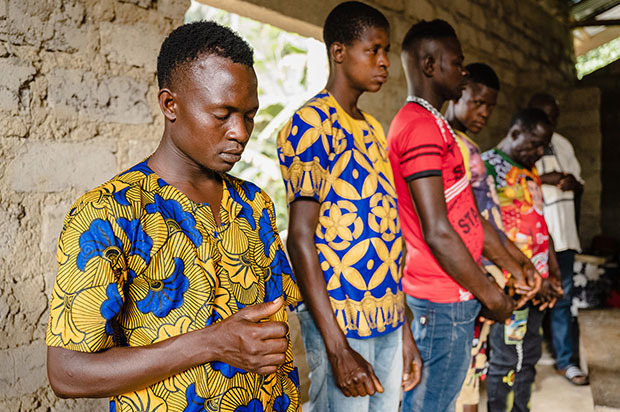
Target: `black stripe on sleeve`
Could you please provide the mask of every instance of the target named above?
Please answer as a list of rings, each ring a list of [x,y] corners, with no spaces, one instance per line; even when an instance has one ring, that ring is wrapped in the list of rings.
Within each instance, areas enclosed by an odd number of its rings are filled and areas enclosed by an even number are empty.
[[[405,181],[409,183],[410,182],[417,179],[422,178],[433,176],[441,176],[441,170],[425,170],[427,171],[423,171],[415,173],[409,176],[405,177]]]
[[[412,160],[418,157],[423,156],[441,156],[441,153],[439,152],[423,152],[425,153],[420,153],[409,157],[400,161],[399,163],[402,164]]]
[[[436,148],[440,150],[443,150],[443,147],[439,145],[435,144],[423,144],[407,149],[404,153],[403,151],[402,156],[406,155],[406,154],[420,149],[427,148]]]

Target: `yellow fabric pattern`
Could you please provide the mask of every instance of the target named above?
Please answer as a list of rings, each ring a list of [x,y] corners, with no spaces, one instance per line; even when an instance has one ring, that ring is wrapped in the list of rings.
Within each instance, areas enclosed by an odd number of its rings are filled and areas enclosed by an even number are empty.
[[[284,296],[288,305],[297,302],[300,296],[275,225],[275,212],[270,198],[255,185],[226,175],[222,176],[224,187],[220,211],[222,225],[217,227],[209,205],[196,203],[158,177],[144,161],[80,198],[67,214],[58,248],[59,271],[51,298],[46,344],[83,352],[98,352],[117,345],[140,346],[151,344],[219,322],[246,306]],[[259,411],[268,410],[293,412],[300,410],[297,369],[294,365],[289,341],[286,363],[275,374],[264,376],[244,371],[221,362],[213,362],[197,366],[142,390],[112,397],[109,411]],[[283,308],[271,318],[278,321],[288,321]]]
[[[364,120],[355,119],[348,115],[327,91],[322,91],[297,111],[278,134],[278,153],[289,204],[301,197],[311,198],[320,203],[319,220],[315,234],[315,243],[333,310],[341,328],[348,337],[363,338],[389,333],[404,322],[404,296],[400,279],[400,262],[402,254],[402,242],[392,170],[387,155],[386,140],[380,123],[367,113],[363,113]]]

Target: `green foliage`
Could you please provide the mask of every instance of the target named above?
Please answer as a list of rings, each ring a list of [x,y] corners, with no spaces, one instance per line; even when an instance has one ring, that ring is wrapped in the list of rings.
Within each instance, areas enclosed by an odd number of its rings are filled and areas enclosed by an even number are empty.
[[[277,224],[280,232],[286,230],[288,223],[286,194],[279,168],[279,162],[277,158],[276,135],[296,109],[323,87],[327,74],[326,55],[323,44],[318,41],[287,32],[272,26],[192,1],[192,3],[185,16],[185,21],[212,20],[229,27],[237,32],[254,47],[255,69],[258,78],[260,109],[255,119],[255,125],[252,137],[245,150],[242,160],[233,168],[232,173],[241,178],[255,183],[269,194],[275,203]],[[308,64],[312,60],[312,67]]]
[[[577,58],[576,68],[578,78],[580,79],[586,75],[595,71],[617,60],[620,56],[620,38],[617,38],[596,48]]]

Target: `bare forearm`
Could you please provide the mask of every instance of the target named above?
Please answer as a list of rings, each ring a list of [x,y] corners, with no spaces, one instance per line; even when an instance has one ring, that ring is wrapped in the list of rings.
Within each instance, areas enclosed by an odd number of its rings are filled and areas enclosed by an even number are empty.
[[[484,232],[484,240],[483,255],[498,266],[505,269],[509,272],[514,274],[521,271],[521,265],[508,250],[506,245],[502,241],[494,227],[484,218],[480,217]],[[508,240],[506,244],[510,243]]]
[[[443,270],[447,273],[458,283],[470,292],[484,304],[489,307],[493,307],[494,305],[490,298],[493,294],[491,289],[492,285],[487,278],[486,274],[473,259],[469,251],[455,230],[451,227],[440,229],[442,233],[433,233],[425,234],[425,239],[433,255]]]
[[[215,360],[221,337],[216,331],[217,326],[211,326],[203,330],[180,335],[155,344],[141,347],[117,347],[98,353],[85,353],[57,347],[48,347],[48,374],[51,386],[59,396],[68,398],[89,397],[109,397],[145,388],[168,377],[200,364]],[[213,333],[208,333],[206,329],[213,329]]]
[[[314,234],[318,221],[319,204],[311,200],[300,199],[294,202],[291,206],[289,234],[287,241],[287,248],[291,257],[291,261],[304,302],[325,342],[328,351],[332,345],[338,346],[345,343],[346,339],[334,315],[322,270],[320,265],[314,240]]]

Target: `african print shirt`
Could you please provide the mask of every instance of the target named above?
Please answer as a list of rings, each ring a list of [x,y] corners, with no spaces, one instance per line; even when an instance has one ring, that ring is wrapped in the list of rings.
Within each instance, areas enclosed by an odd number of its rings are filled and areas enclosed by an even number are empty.
[[[490,222],[502,240],[504,240],[503,226],[500,208],[493,177],[488,174],[483,160],[482,160],[480,148],[468,135],[460,131],[455,130],[460,151],[463,156],[466,172],[470,179],[470,183],[481,215]],[[482,264],[486,266],[495,264],[482,256]]]
[[[278,135],[278,153],[289,204],[301,197],[313,198],[320,203],[319,221],[314,238],[319,259],[336,319],[347,337],[366,338],[388,333],[399,327],[404,322],[404,302],[399,269],[402,245],[392,173],[387,156],[385,138],[381,125],[369,114],[363,113],[365,120],[357,120],[348,115],[325,89],[309,101],[296,112]]]
[[[543,197],[540,178],[535,168],[529,170],[510,159],[506,154],[498,149],[493,149],[482,154],[489,174],[493,177],[498,196],[506,236],[530,259],[542,277],[548,277],[548,248],[549,232],[543,214]]]
[[[226,175],[222,176],[224,187],[220,210],[221,226],[217,226],[209,205],[195,202],[157,176],[148,166],[146,160],[78,199],[66,216],[58,247],[59,270],[51,298],[46,344],[83,352],[99,352],[116,345],[143,346],[206,327],[229,317],[245,306],[284,297],[288,305],[296,302],[300,296],[276,229],[273,203],[256,185]],[[265,376],[248,372],[218,361],[197,366],[141,390],[112,397],[110,411],[264,411],[299,411],[298,373],[293,363],[290,340],[284,363],[275,374]],[[272,316],[272,320],[288,321],[283,309]]]

